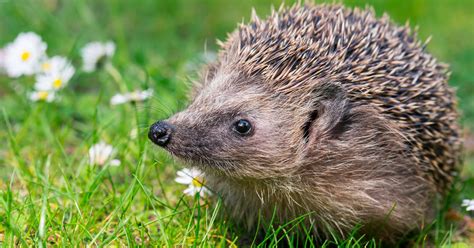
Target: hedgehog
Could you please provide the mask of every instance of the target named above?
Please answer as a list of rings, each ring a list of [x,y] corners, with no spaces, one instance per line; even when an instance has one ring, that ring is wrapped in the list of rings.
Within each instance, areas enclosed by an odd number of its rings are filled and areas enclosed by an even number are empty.
[[[409,25],[399,26],[393,23],[386,14],[377,19],[372,8],[347,8],[338,4],[320,5],[308,3],[280,7],[264,19],[259,18],[253,9],[251,20],[228,35],[226,42],[218,41],[220,48],[216,61],[207,64],[193,86],[188,107],[165,120],[155,122],[149,129],[149,138],[185,164],[203,170],[206,186],[222,198],[228,214],[251,229],[259,223],[285,223],[302,217],[305,230],[312,230],[317,237],[329,237],[335,234],[345,237],[356,228],[365,236],[387,241],[393,241],[418,230],[432,221],[437,201],[448,192],[458,169],[461,146],[455,91],[448,86],[449,69],[447,65],[439,62],[426,51],[427,42],[421,42]]]

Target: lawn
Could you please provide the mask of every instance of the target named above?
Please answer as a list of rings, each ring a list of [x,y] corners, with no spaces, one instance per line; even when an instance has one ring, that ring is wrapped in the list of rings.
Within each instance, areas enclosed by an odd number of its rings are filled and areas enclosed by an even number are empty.
[[[247,235],[222,214],[222,204],[213,204],[212,197],[193,197],[182,193],[186,186],[175,182],[176,172],[184,167],[147,140],[147,129],[150,124],[185,107],[190,78],[194,78],[201,65],[217,50],[215,39],[225,39],[227,33],[233,30],[238,22],[249,19],[251,7],[255,7],[260,17],[269,14],[271,4],[278,6],[281,1],[197,0],[158,1],[154,0],[87,0],[0,0],[0,48],[13,41],[20,32],[34,31],[46,42],[48,56],[59,55],[67,57],[77,70],[54,102],[32,102],[28,95],[36,81],[32,75],[14,79],[0,74],[0,245],[11,246],[83,246],[87,245],[98,246],[235,246],[249,244],[264,246],[291,241],[294,246],[301,246],[293,236],[280,235],[283,229],[270,231],[264,235],[266,240],[255,241],[253,235]],[[464,164],[459,181],[436,222],[424,232],[413,238],[408,244],[465,247],[474,244],[474,221],[471,228],[462,226],[469,215],[461,206],[462,199],[474,199],[474,54],[474,1],[468,0],[451,1],[445,0],[386,1],[373,0],[369,1],[343,1],[350,6],[372,5],[379,16],[386,11],[396,23],[404,24],[408,20],[411,26],[418,26],[421,39],[432,38],[428,48],[439,60],[450,64],[452,73],[450,82],[457,90],[466,140]],[[81,48],[90,41],[110,41],[115,42],[116,48],[109,64],[91,73],[82,70]],[[89,148],[102,141],[114,146],[114,157],[122,162],[117,167],[110,163],[90,165]],[[153,89],[153,97],[142,102],[111,105],[110,100],[115,94],[148,89]],[[344,240],[337,239],[325,242],[349,247],[365,245],[352,238]],[[378,246],[376,241],[366,244],[371,247]]]

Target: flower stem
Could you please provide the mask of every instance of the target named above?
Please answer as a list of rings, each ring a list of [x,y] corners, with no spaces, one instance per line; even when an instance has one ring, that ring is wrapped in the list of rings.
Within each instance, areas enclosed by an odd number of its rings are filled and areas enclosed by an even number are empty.
[[[124,81],[122,76],[118,70],[110,63],[106,63],[105,68],[105,69],[107,72],[114,80],[116,82],[119,89],[122,93],[128,92],[127,91],[127,89],[125,81]]]

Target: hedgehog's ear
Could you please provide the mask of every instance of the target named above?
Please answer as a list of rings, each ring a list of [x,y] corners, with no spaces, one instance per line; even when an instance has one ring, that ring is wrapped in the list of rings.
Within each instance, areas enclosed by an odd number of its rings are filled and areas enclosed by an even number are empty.
[[[310,110],[308,114],[307,119],[303,127],[303,131],[304,141],[309,145],[313,144],[318,141],[323,137],[330,138],[334,138],[344,131],[345,127],[348,123],[349,111],[349,103],[345,92],[340,83],[334,82],[326,82],[320,84],[314,92],[312,96]]]

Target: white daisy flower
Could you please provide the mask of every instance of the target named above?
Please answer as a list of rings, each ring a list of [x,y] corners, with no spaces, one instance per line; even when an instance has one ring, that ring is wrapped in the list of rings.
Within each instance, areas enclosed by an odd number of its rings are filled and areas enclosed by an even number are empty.
[[[464,199],[461,205],[461,206],[466,207],[466,211],[474,211],[474,199],[468,200],[470,199]]]
[[[125,103],[129,101],[129,98],[125,95],[127,94],[117,94],[115,95],[111,98],[110,103],[112,105],[117,105]]]
[[[112,145],[110,145],[104,142],[99,142],[101,143],[94,144],[89,150],[89,161],[90,165],[103,165],[109,161],[110,159],[110,165],[113,166],[119,166],[121,162],[117,159],[113,159],[111,160],[112,155],[116,152]]]
[[[37,90],[39,91],[34,91],[30,93],[29,94],[29,99],[32,101],[40,101],[51,102],[55,100],[56,98],[56,93],[53,91],[41,90]]]
[[[58,90],[65,87],[75,72],[74,68],[71,64],[66,58],[58,56],[53,57],[45,60],[41,63],[41,74],[37,75],[36,80],[35,88],[38,90]]]
[[[130,102],[140,102],[145,100],[149,98],[153,95],[153,90],[151,89],[146,89],[148,90],[141,91],[135,90],[137,91],[130,92],[123,94],[117,94],[112,97],[110,101],[111,106],[112,105],[116,105],[125,103]]]
[[[175,180],[176,182],[181,184],[188,185],[188,188],[187,188],[182,192],[187,195],[193,196],[198,193],[202,197],[206,195],[211,195],[212,193],[206,188],[204,184],[205,182],[204,178],[204,174],[199,170],[195,168],[187,169],[189,168],[185,168],[183,169],[178,171],[177,174],[178,175]]]
[[[13,77],[18,77],[24,75],[32,75],[37,71],[39,62],[42,58],[46,56],[45,51],[46,53],[47,44],[42,41],[41,37],[36,34],[32,32],[26,33],[20,33],[14,41],[5,47],[5,57],[4,64],[5,70],[8,76]]]
[[[81,50],[81,54],[83,61],[83,70],[86,72],[92,72],[96,70],[99,66],[114,55],[115,51],[115,43],[108,41],[110,42],[91,42],[85,45]]]

